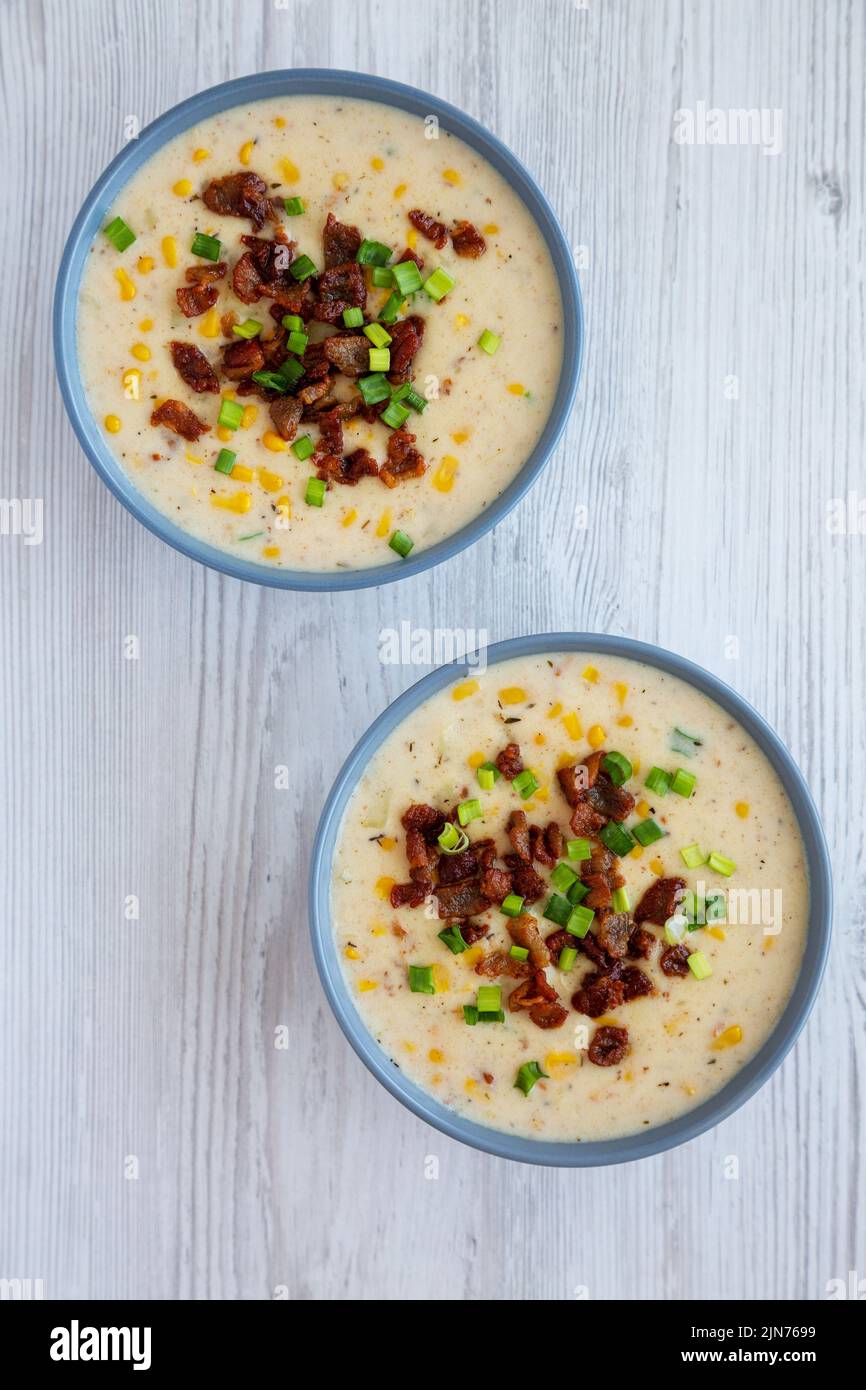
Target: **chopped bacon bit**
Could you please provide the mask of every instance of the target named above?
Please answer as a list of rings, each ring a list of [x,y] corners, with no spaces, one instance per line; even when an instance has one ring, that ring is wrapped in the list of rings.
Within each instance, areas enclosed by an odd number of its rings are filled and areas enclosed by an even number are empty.
[[[529,961],[520,961],[501,951],[495,951],[484,957],[475,967],[475,973],[486,978],[496,978],[503,975],[513,978],[524,978],[529,976],[533,973]]]
[[[545,942],[552,961],[557,962],[562,949],[576,944],[574,936],[563,928],[552,933],[545,938]]]
[[[564,838],[560,827],[554,822],[550,822],[543,830],[538,826],[532,825],[529,830],[531,849],[531,857],[546,867],[553,867],[563,854],[564,844]]]
[[[600,1017],[609,1011],[616,1008],[624,1002],[624,987],[620,979],[596,972],[590,972],[584,979],[572,998],[573,1007],[579,1012],[593,1018]]]
[[[212,180],[202,194],[203,203],[211,211],[221,215],[248,218],[258,230],[268,218],[276,221],[276,214],[268,194],[267,186],[262,178],[252,171],[243,171]]]
[[[620,980],[624,988],[624,1002],[628,1002],[641,997],[654,994],[656,991],[651,979],[639,968],[635,966],[628,966],[623,969]]]
[[[426,464],[422,455],[413,447],[416,436],[401,428],[392,432],[387,444],[387,462],[382,465],[379,476],[389,489],[395,487],[400,479],[421,477],[426,472]]]
[[[301,416],[303,407],[299,400],[286,396],[281,396],[271,402],[269,406],[269,415],[278,433],[284,440],[288,441],[294,438]]]
[[[225,376],[233,380],[241,380],[262,369],[265,363],[265,355],[262,347],[256,339],[238,339],[226,345],[223,351],[222,369]]]
[[[184,382],[194,391],[198,393],[219,392],[219,383],[215,372],[207,358],[195,344],[179,341],[172,341],[169,345],[173,364]]]
[[[421,271],[424,266],[424,259],[413,249],[407,247],[398,259],[398,263],[404,263],[412,260]]]
[[[532,963],[537,969],[542,970],[550,964],[550,957],[548,949],[540,934],[537,923],[535,918],[528,914],[523,914],[517,918],[508,920],[507,925],[509,933],[515,944],[529,950],[529,957]]]
[[[519,860],[529,863],[531,856],[531,849],[529,832],[525,813],[520,810],[513,810],[510,815],[506,828],[506,832],[512,845],[515,854]],[[516,749],[518,745],[508,745],[512,749]],[[504,754],[500,754],[499,759],[504,758]],[[506,754],[510,750],[506,749]]]
[[[233,327],[239,322],[238,316],[234,311],[230,310],[220,316],[220,325],[223,336],[231,339]]]
[[[467,220],[459,220],[451,234],[452,244],[457,255],[475,259],[483,255],[487,248],[486,241],[474,224]]]
[[[176,296],[178,304],[185,316],[189,318],[199,316],[212,307],[217,301],[219,292],[216,286],[204,284],[189,287],[183,286],[176,289]]]
[[[628,1029],[619,1027],[606,1025],[598,1028],[588,1049],[588,1060],[597,1066],[610,1066],[619,1064],[626,1054],[628,1047]]]
[[[401,823],[404,829],[418,829],[423,832],[428,843],[434,843],[441,832],[445,822],[445,818],[442,813],[430,805],[422,803],[411,804],[401,818]]]
[[[402,384],[413,379],[412,363],[417,353],[422,346],[425,328],[424,320],[419,315],[412,315],[391,325],[390,364],[389,381],[393,384]]]
[[[519,745],[515,743],[509,743],[496,757],[496,765],[500,773],[509,782],[523,770],[524,766]],[[520,857],[529,857],[529,851],[527,846],[527,854]]]
[[[362,266],[352,261],[326,269],[318,279],[318,301],[315,305],[312,317],[323,322],[335,323],[341,318],[345,309],[351,307],[366,308],[366,286]]]
[[[165,401],[154,410],[151,416],[151,425],[163,424],[191,442],[195,442],[200,436],[209,431],[210,427],[202,422],[187,406],[178,401],[170,399]]]
[[[631,931],[627,955],[633,959],[649,959],[651,955],[657,938],[645,928],[638,926]]]
[[[438,914],[440,918],[455,917],[459,918],[475,916],[484,911],[489,905],[481,892],[478,877],[463,880],[447,886],[438,885],[435,891],[438,904]]]
[[[343,440],[342,417],[335,411],[327,411],[317,416],[317,423],[321,433],[321,437],[316,447],[317,452],[334,456],[342,455],[343,448]]]
[[[331,387],[328,379],[311,382],[300,389],[297,394],[297,398],[301,403],[303,407],[311,407],[329,395]]]
[[[486,869],[481,879],[481,891],[488,900],[500,904],[512,889],[512,874],[507,870],[493,867]]]
[[[316,456],[317,476],[327,481],[354,486],[365,476],[378,476],[378,463],[364,448],[359,448],[347,456],[341,457],[329,454]]]
[[[523,898],[525,904],[530,905],[542,897],[546,890],[545,883],[535,871],[528,862],[520,862],[512,869],[512,889],[514,893]]]
[[[424,901],[429,890],[424,883],[411,882],[406,884],[395,884],[392,888],[390,894],[391,907],[398,908],[402,906],[419,907]]]
[[[685,890],[685,880],[679,877],[657,879],[649,886],[637,906],[633,915],[635,923],[639,924],[647,920],[662,927],[673,916]]]
[[[327,270],[354,260],[362,240],[361,233],[357,227],[342,223],[329,211],[322,235],[324,254],[324,265]]]
[[[207,285],[225,277],[227,270],[227,262],[221,261],[217,263],[190,266],[185,271],[185,277],[188,283],[194,285]]]
[[[669,977],[678,976],[684,977],[689,974],[688,959],[691,952],[682,944],[668,948],[662,952],[659,963],[664,974]]]
[[[287,314],[298,315],[306,322],[313,318],[316,305],[315,290],[310,278],[299,284],[292,284],[285,288],[280,288],[275,295],[275,303],[269,307],[271,315],[279,321]]]
[[[461,929],[461,934],[467,945],[473,945],[485,938],[489,934],[490,926],[482,922],[463,921],[460,925]]]
[[[351,334],[339,334],[328,338],[321,346],[326,363],[332,365],[345,375],[355,377],[369,372],[369,355],[371,344],[367,336]]]
[[[584,900],[584,906],[597,910],[610,907],[614,890],[623,886],[625,881],[616,866],[617,862],[616,857],[602,844],[593,844],[589,860],[584,862],[580,879],[589,890]]]
[[[408,217],[413,226],[424,236],[434,244],[436,248],[441,250],[446,246],[448,238],[448,231],[446,225],[419,209],[413,209],[408,212]]]
[[[600,913],[597,928],[595,934],[597,942],[607,954],[615,959],[620,959],[626,955],[631,925],[626,914]]]
[[[264,282],[252,253],[247,251],[238,260],[234,267],[232,277],[232,286],[235,294],[244,304],[251,304],[259,300],[264,292]]]
[[[531,977],[526,979],[524,983],[514,989],[508,999],[508,1007],[511,1012],[515,1012],[525,1009],[532,1009],[539,1004],[557,1002],[556,992],[547,981],[544,971],[530,967],[531,971]]]
[[[562,1026],[568,1016],[568,1010],[558,1000],[554,1002],[545,1002],[535,1005],[530,1011],[530,1019],[540,1028],[546,1030],[554,1029]]]

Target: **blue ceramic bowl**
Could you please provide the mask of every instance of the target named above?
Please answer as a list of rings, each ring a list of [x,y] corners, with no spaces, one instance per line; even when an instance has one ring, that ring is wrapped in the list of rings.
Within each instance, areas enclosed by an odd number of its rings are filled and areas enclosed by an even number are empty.
[[[503,1133],[475,1123],[446,1107],[406,1077],[375,1042],[358,1013],[344,979],[333,936],[330,911],[330,877],[336,839],[345,808],[373,754],[397,726],[426,700],[472,669],[462,660],[434,671],[403,694],[374,722],[343,766],[322,812],[313,852],[309,888],[312,941],[321,981],[339,1024],[358,1056],[383,1085],[415,1114],[452,1138],[501,1157],[548,1166],[577,1167],[616,1164],[652,1155],[691,1140],[731,1114],[767,1081],[794,1043],[809,1014],[819,988],[830,944],[832,909],[830,863],[821,824],[806,783],[785,746],[769,726],[743,698],[716,677],[672,652],[627,638],[581,633],[554,633],[510,640],[487,648],[488,666],[513,658],[565,651],[604,653],[637,660],[683,679],[726,709],[755,740],[781,779],[795,812],[804,841],[810,879],[810,920],[803,962],[794,991],[773,1033],[758,1053],[718,1094],[678,1119],[655,1128],[613,1140],[572,1143],[538,1141]]]
[[[54,299],[53,324],[56,367],[65,407],[82,447],[99,475],[125,507],[156,535],[187,556],[233,577],[285,589],[324,591],[375,586],[420,573],[464,550],[501,520],[525,494],[546,463],[566,423],[580,375],[584,335],[582,304],[571,250],[544,194],[510,151],[478,122],[435,96],[383,78],[339,70],[298,69],[255,74],[213,87],[184,101],[153,122],[117,156],[88,195],[70,233],[61,262]],[[441,126],[480,153],[523,199],[545,238],[556,271],[563,307],[563,367],[551,413],[538,443],[508,487],[484,512],[455,534],[404,561],[354,571],[320,572],[278,569],[233,557],[192,537],[169,520],[136,489],[110,451],[86,401],[77,359],[76,320],[79,287],[89,248],[124,185],[137,170],[169,141],[201,120],[232,107],[269,97],[316,94],[373,100],[420,116],[437,115]]]

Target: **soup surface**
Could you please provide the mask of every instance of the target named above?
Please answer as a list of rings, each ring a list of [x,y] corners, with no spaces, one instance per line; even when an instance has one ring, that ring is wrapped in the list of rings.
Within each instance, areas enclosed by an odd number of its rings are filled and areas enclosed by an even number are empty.
[[[719,1091],[765,1042],[783,1011],[799,971],[807,931],[809,894],[804,849],[793,809],[775,772],[749,735],[719,706],[679,678],[627,659],[572,653],[505,662],[440,692],[396,729],[374,756],[347,808],[337,843],[332,880],[332,922],[347,982],[365,1025],[398,1067],[440,1101],[486,1126],[558,1142],[620,1137],[671,1120]]]
[[[436,124],[379,103],[305,96],[235,107],[179,135],[132,177],[105,221],[113,236],[97,236],[82,281],[78,311],[79,355],[87,398],[112,450],[141,493],[186,531],[221,550],[269,565],[318,570],[370,567],[431,546],[469,523],[507,487],[537,443],[551,409],[562,366],[561,300],[546,243],[521,199],[483,158]],[[349,344],[326,359],[320,342],[340,333]],[[280,382],[253,380],[256,370],[280,374]],[[295,420],[291,403],[301,399],[303,414]]]

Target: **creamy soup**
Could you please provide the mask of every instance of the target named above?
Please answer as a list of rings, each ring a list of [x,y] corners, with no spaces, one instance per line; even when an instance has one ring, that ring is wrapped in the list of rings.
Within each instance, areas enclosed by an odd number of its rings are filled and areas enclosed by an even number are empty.
[[[345,813],[333,864],[333,927],[349,990],[365,1025],[396,1065],[444,1104],[495,1129],[559,1142],[623,1136],[673,1119],[715,1094],[765,1043],[792,992],[805,946],[809,898],[805,854],[795,815],[780,781],[750,736],[718,705],[673,675],[627,660],[576,653],[510,661],[440,692],[395,730],[372,760]]]
[[[562,311],[555,272],[543,238],[521,199],[485,160],[442,127],[379,103],[307,96],[234,107],[178,136],[131,178],[96,237],[82,282],[78,312],[80,366],[90,406],[118,460],[145,497],[187,532],[219,549],[269,565],[323,570],[370,567],[427,548],[468,524],[507,487],[531,452],[547,420],[562,367]],[[321,341],[338,333],[354,340],[341,357],[324,359]],[[285,418],[306,387],[312,387],[299,421]],[[280,383],[251,382],[254,369],[280,372]],[[329,250],[322,237],[328,217],[341,228]],[[357,274],[326,275],[344,258],[358,267]],[[327,392],[317,394],[322,360],[328,360]],[[316,418],[337,405],[339,428]],[[280,425],[273,419],[275,399],[284,401]]]

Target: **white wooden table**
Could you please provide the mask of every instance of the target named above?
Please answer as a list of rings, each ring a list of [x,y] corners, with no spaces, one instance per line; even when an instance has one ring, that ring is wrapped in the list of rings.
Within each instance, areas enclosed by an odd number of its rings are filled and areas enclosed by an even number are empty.
[[[3,825],[0,1117],[0,1277],[43,1278],[46,1296],[254,1298],[545,1298],[824,1297],[827,1280],[865,1273],[863,1067],[864,536],[827,529],[831,500],[864,491],[864,7],[855,0],[536,1],[444,0],[416,7],[395,1],[20,0],[0,8],[4,150],[4,497],[44,498],[44,543],[0,535]],[[323,796],[346,752],[377,713],[424,670],[379,664],[378,631],[402,622],[488,629],[492,640],[545,628],[598,628],[662,642],[718,672],[761,709],[790,745],[816,793],[833,852],[839,908],[826,987],[798,1046],[771,1083],[741,1112],[690,1146],[633,1166],[578,1173],[511,1166],[451,1143],[402,1110],[362,1069],[334,1024],[313,972],[304,889],[312,833]],[[195,566],[153,539],[113,501],[77,447],[54,385],[48,324],[53,277],[67,230],[84,194],[121,145],[128,114],[147,122],[194,91],[239,74],[296,64],[357,68],[415,83],[465,107],[511,145],[545,187],[581,257],[589,342],[578,406],[544,481],[492,537],[432,574],[378,591],[310,598],[246,587]],[[676,142],[674,112],[698,107],[781,111],[781,150]],[[275,765],[291,765],[291,791],[274,791]],[[589,533],[571,524],[577,505],[589,506]],[[440,1180],[425,1180],[426,1155],[439,1156]],[[291,1030],[288,1051],[273,1047],[280,1025]],[[739,1179],[725,1178],[726,1156],[739,1157]],[[139,659],[124,658],[127,636],[138,637]]]

